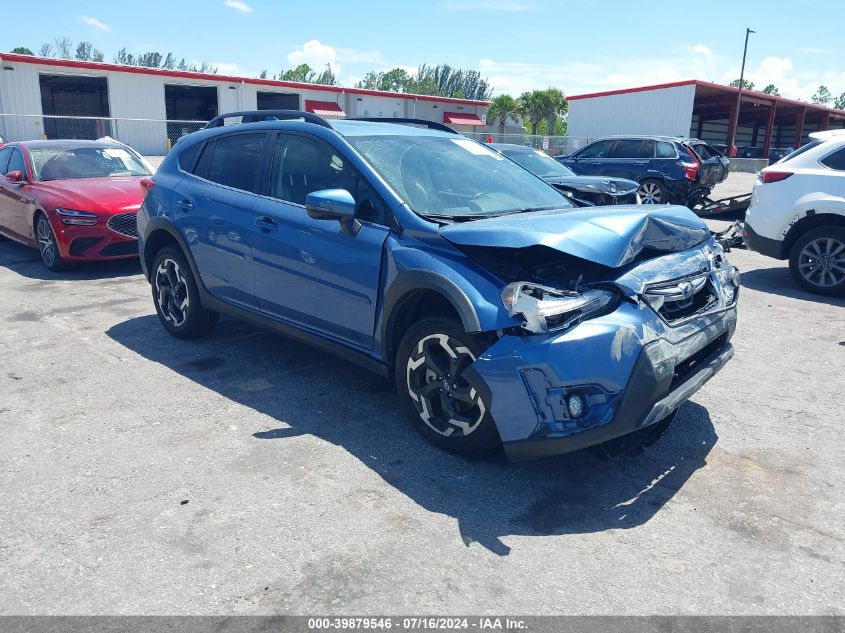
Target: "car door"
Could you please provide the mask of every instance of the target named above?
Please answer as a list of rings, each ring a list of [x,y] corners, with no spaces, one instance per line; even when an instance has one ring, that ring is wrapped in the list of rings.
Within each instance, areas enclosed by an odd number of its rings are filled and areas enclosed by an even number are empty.
[[[604,139],[596,142],[582,149],[570,159],[570,162],[564,163],[578,175],[605,175],[604,170],[609,156],[614,144],[614,139]]]
[[[253,210],[258,200],[267,158],[268,132],[237,132],[213,138],[205,144],[191,174],[185,176],[176,186],[173,196],[174,223],[182,234],[196,264],[202,282],[212,295],[229,302],[257,309],[254,288],[252,266]]]
[[[712,186],[725,180],[728,173],[729,160],[720,152],[711,146],[705,143],[691,143],[685,147],[690,147],[700,161],[698,172],[698,180],[699,184]]]
[[[278,135],[274,147],[267,196],[259,200],[254,210],[254,266],[255,290],[260,310],[268,314],[368,350],[372,350],[383,245],[389,233],[386,223],[387,207],[370,186],[339,151],[323,140],[306,135],[284,133]],[[323,189],[345,189],[355,197],[360,228],[355,234],[342,231],[340,223],[333,220],[318,220],[310,218],[304,206],[306,194]]]
[[[27,191],[30,187],[27,179],[27,173],[23,151],[17,147],[4,147],[0,152],[0,226],[15,239],[28,240],[32,237],[31,220],[33,209],[33,203]],[[21,172],[24,176],[24,182],[12,182],[5,175],[16,171]]]
[[[645,178],[649,168],[654,149],[654,141],[642,139],[618,139],[612,149],[603,175],[624,178],[639,182]]]

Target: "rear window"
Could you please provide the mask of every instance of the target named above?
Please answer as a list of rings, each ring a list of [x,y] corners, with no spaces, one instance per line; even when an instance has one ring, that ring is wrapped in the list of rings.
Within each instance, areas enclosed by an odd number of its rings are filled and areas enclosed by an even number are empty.
[[[689,145],[692,149],[699,158],[704,161],[711,159],[720,155],[717,150],[705,144],[700,143]]]
[[[828,168],[840,171],[845,171],[845,147],[820,160],[820,162]]]
[[[676,158],[677,154],[674,147],[672,143],[662,141],[657,143],[656,150],[655,158]]]
[[[807,151],[816,147],[825,141],[814,139],[809,142],[803,146],[792,152],[781,159],[774,164],[782,164],[787,162],[799,156]]]

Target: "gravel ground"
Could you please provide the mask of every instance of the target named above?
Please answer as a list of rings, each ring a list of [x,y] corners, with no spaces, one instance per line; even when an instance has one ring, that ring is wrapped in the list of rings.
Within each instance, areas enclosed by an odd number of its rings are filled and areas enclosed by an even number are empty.
[[[59,275],[44,270],[35,252],[0,240],[0,573],[0,614],[520,613],[525,614],[843,614],[843,394],[845,390],[845,301],[820,298],[796,289],[784,264],[741,250],[731,254],[744,279],[735,359],[685,406],[667,436],[645,453],[604,462],[584,453],[512,465],[495,456],[474,462],[433,449],[400,417],[390,384],[334,357],[232,320],[224,320],[207,341],[185,342],[168,337],[154,315],[147,285],[135,264],[87,266]]]

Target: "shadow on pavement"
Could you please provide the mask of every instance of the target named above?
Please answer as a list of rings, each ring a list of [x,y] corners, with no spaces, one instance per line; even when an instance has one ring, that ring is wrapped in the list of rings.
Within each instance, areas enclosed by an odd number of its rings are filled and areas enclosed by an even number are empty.
[[[803,290],[793,279],[787,267],[780,266],[771,268],[763,268],[741,272],[741,286],[763,292],[806,301],[845,307],[845,297],[833,297],[815,294]]]
[[[456,518],[464,544],[476,542],[498,555],[508,555],[511,549],[500,540],[510,535],[563,535],[633,528],[648,522],[705,462],[717,438],[707,410],[694,402],[684,405],[667,435],[646,451],[603,462],[586,452],[513,464],[496,455],[477,460],[456,457],[434,448],[415,432],[398,411],[398,402],[390,382],[310,347],[236,321],[223,321],[206,341],[181,341],[168,336],[154,316],[142,316],[115,325],[107,333],[112,339],[149,360],[165,366],[202,386],[280,422],[279,427],[247,429],[254,441],[282,442],[307,433],[345,449],[387,482],[425,509]],[[243,386],[270,382],[273,386],[257,392]]]
[[[62,280],[90,280],[122,277],[140,274],[141,270],[139,260],[135,259],[87,262],[75,264],[60,272],[52,272],[44,266],[37,250],[25,246],[0,236],[0,267],[4,267],[30,279],[49,281]]]

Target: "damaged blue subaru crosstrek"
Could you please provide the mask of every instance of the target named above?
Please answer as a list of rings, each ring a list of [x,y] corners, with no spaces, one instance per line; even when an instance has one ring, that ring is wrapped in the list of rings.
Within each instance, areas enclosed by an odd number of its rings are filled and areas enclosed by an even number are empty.
[[[435,445],[461,454],[479,454],[501,444],[511,460],[567,452],[594,445],[628,447],[655,440],[671,422],[677,409],[731,358],[740,277],[702,221],[684,206],[573,208],[557,190],[501,154],[442,125],[418,121],[325,120],[307,112],[273,114],[237,113],[249,122],[223,126],[227,114],[177,142],[152,180],[138,218],[140,256],[160,321],[172,335],[188,339],[208,333],[222,311],[305,340],[394,378],[399,398],[415,427]]]

